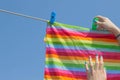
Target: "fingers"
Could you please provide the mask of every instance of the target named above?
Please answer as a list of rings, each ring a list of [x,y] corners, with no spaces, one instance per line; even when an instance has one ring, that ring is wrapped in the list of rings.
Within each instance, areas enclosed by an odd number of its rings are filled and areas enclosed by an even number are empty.
[[[94,72],[93,73],[94,70],[93,64],[91,56],[89,56],[89,60],[90,68],[90,72],[93,76]]]
[[[95,66],[96,71],[99,67],[99,65],[98,54],[96,54]]]
[[[91,56],[89,56],[89,60],[90,68],[93,69],[93,64]]]
[[[104,67],[104,72],[105,80],[107,80],[107,76],[106,69]]]
[[[86,73],[88,73],[89,70],[87,62],[85,62]]]
[[[99,20],[101,19],[97,20],[96,19],[95,24],[97,24],[97,30],[102,30],[104,28],[102,27],[104,22],[103,23],[103,19],[102,21]],[[100,18],[100,16],[99,16],[95,18]]]
[[[88,73],[93,74],[93,69],[94,71],[92,60],[91,56],[89,56],[89,61],[90,69],[87,62],[85,62],[86,73],[88,74],[90,74]]]
[[[91,56],[89,56],[89,60],[90,70],[96,69],[103,69],[104,67],[103,56],[100,56],[100,60],[99,61],[99,57],[97,53],[95,60],[95,64],[94,66],[92,60]],[[89,63],[85,62],[86,71],[88,71],[89,69],[88,64]]]
[[[89,65],[91,66],[89,67],[88,64],[85,62],[86,72],[87,72],[87,78],[88,78],[88,80],[96,80],[97,78],[102,80],[106,80],[107,79],[106,72],[105,68],[103,67],[103,57],[102,56],[100,57],[100,61],[99,61],[99,58],[98,55],[96,55],[95,64],[94,66],[92,60],[91,56],[89,57]],[[93,68],[93,67],[95,67]],[[99,68],[99,67],[101,67]],[[100,68],[102,68],[100,69]]]
[[[100,56],[100,61],[98,55],[96,55],[95,64],[94,66],[92,60],[91,56],[89,56],[89,63],[90,67],[89,67],[87,62],[85,62],[85,64],[86,72],[89,73],[90,72],[92,74],[95,72],[93,71],[100,70],[104,71],[104,65],[103,58],[104,57]]]
[[[100,56],[100,58],[99,69],[103,69],[104,67],[103,56]]]
[[[108,18],[98,15],[100,16],[96,16],[96,18],[99,18],[99,21],[103,22]]]
[[[105,28],[106,20],[108,20],[108,18],[106,17],[101,16],[97,16],[95,17],[100,19],[97,21],[96,22],[96,23],[98,26],[97,30],[104,30]]]
[[[103,30],[103,27],[102,26],[98,26],[97,29],[98,30]],[[98,23],[98,25],[99,25],[99,24]]]
[[[95,68],[97,70],[103,70],[104,66],[103,58],[104,57],[100,56],[100,62],[98,56],[99,55],[96,55]]]
[[[103,22],[100,21],[96,21],[96,24],[100,26],[103,25]]]
[[[98,25],[97,30],[106,30],[104,24],[105,26],[105,22],[103,22],[97,21],[96,24]]]

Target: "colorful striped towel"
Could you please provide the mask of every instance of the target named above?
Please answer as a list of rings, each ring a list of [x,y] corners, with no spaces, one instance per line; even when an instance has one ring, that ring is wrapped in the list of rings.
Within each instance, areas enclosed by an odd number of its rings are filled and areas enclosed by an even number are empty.
[[[86,80],[85,66],[84,65],[85,60],[88,60],[88,56],[92,56],[93,60],[97,52],[98,55],[103,55],[106,69],[107,69],[107,74],[108,80],[120,80],[120,47],[118,44],[117,40],[116,40],[114,35],[106,31],[94,31],[87,28],[76,26],[59,23],[55,23],[54,25],[50,25],[48,24],[46,32],[45,43],[46,41],[46,54],[45,67],[45,71],[44,80]]]

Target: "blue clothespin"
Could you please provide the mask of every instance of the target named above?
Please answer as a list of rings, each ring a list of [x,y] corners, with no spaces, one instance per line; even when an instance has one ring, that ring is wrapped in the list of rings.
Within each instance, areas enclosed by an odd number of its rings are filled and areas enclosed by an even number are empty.
[[[51,13],[50,24],[53,24],[55,22],[56,14],[57,13],[53,12]]]

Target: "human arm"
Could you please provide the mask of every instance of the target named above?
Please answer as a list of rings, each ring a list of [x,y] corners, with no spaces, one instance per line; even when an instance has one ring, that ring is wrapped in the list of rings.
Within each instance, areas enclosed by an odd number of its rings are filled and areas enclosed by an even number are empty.
[[[101,16],[95,16],[100,19],[99,20],[99,21],[96,22],[98,26],[97,30],[98,29],[99,30],[105,29],[112,33],[116,36],[118,36],[120,33],[120,28],[119,28],[108,18]],[[120,45],[120,36],[118,37],[117,38],[117,39]]]

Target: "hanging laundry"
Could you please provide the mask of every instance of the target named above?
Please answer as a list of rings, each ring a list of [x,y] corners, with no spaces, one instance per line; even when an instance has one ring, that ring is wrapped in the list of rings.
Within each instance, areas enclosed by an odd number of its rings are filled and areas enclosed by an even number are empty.
[[[86,75],[84,63],[87,61],[89,56],[91,56],[95,61],[95,54],[102,55],[104,59],[105,67],[107,70],[107,76],[108,80],[120,80],[120,47],[114,35],[106,31],[94,31],[88,28],[86,28],[78,26],[69,25],[55,22],[53,25],[48,24],[46,31],[46,35],[45,39],[46,45],[46,52],[45,67],[44,80],[86,80]]]

